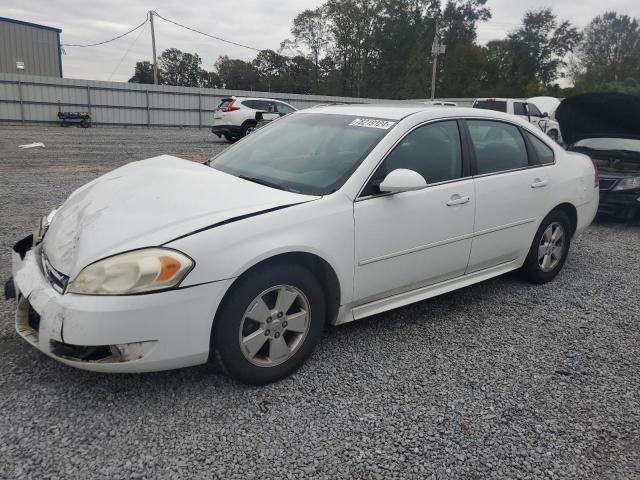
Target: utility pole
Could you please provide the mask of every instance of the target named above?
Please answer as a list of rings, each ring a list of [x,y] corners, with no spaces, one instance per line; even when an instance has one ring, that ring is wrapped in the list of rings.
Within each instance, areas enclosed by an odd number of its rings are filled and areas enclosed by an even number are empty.
[[[431,91],[431,100],[433,101],[435,97],[436,78],[437,70],[437,65],[438,55],[444,54],[446,51],[446,45],[440,44],[439,31],[439,20],[436,20],[434,39],[432,47],[432,55],[433,59],[432,62],[433,66],[432,68]]]
[[[149,11],[151,31],[152,42],[153,56],[153,70],[154,84],[157,85],[158,83],[158,68],[157,64],[156,45],[155,41],[154,22],[154,10]]]
[[[439,20],[436,20],[435,29],[434,39],[432,47],[432,68],[431,89],[431,93],[430,97],[433,102],[435,95],[436,78],[437,66],[437,61],[439,50]]]

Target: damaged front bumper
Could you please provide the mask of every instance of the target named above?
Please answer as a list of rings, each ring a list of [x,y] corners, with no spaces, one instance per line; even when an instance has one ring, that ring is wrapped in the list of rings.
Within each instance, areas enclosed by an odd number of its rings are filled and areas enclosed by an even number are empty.
[[[61,293],[54,288],[43,272],[39,245],[33,245],[33,238],[27,237],[16,244],[12,253],[12,280],[5,285],[5,294],[13,295],[17,300],[15,327],[20,336],[43,353],[65,364],[87,370],[107,372],[140,372],[173,369],[205,363],[208,359],[211,328],[216,309],[230,281],[218,282],[153,294],[118,296],[98,296]]]

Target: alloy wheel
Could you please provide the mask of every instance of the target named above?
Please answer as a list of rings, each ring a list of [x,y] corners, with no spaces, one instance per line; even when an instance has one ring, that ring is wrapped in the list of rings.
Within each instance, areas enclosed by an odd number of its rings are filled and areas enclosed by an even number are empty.
[[[545,230],[541,238],[538,250],[538,262],[540,267],[543,272],[550,272],[558,265],[562,258],[564,252],[565,238],[565,232],[563,226],[558,222],[552,222]]]
[[[310,303],[302,291],[291,285],[280,285],[268,289],[259,294],[250,304],[244,314],[239,331],[240,348],[245,358],[252,364],[262,367],[272,367],[283,363],[293,356],[303,343],[310,326]]]

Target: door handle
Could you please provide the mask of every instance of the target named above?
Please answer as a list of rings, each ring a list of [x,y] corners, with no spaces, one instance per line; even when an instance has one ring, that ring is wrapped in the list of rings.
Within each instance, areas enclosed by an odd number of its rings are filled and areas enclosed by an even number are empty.
[[[538,178],[536,178],[531,185],[531,188],[539,188],[546,187],[549,181]]]
[[[450,200],[446,202],[447,207],[448,206],[453,206],[465,204],[469,202],[471,197],[467,196],[461,196],[457,194],[456,194],[452,196],[451,196]]]

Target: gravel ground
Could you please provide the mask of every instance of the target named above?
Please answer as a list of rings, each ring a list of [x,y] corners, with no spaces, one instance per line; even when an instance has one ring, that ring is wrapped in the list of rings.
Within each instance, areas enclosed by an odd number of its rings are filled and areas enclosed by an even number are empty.
[[[0,478],[222,478],[380,478],[495,479],[530,478],[621,479],[640,478],[640,312],[639,293],[640,224],[622,225],[599,221],[576,239],[564,271],[551,285],[531,286],[510,275],[327,332],[315,354],[298,373],[279,383],[260,388],[243,386],[200,367],[160,373],[128,376],[90,373],[69,368],[43,356],[19,338],[13,328],[14,302],[0,302]],[[205,130],[96,128],[91,130],[0,126],[0,176],[1,182],[0,279],[9,277],[9,246],[33,227],[35,219],[63,200],[74,188],[124,163],[166,152],[199,160],[225,146]],[[19,150],[16,145],[43,140],[46,149]]]

